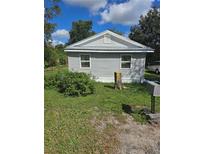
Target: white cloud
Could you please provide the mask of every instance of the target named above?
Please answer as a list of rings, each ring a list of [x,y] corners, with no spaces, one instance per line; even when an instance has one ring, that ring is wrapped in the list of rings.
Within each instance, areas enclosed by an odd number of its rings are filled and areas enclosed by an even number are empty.
[[[68,31],[64,29],[59,29],[53,33],[52,34],[52,38],[67,38],[67,40],[70,36],[69,35],[69,31]]]
[[[65,44],[66,40],[67,42],[70,37],[69,33],[70,32],[64,29],[59,29],[53,33],[52,34],[52,39],[51,43],[54,47],[55,46],[59,44]]]
[[[107,2],[107,0],[62,0],[66,3],[72,5],[79,6],[87,8],[93,13],[97,12],[100,8],[104,8],[106,6]]]
[[[130,0],[123,3],[115,4],[117,3],[109,4],[107,7],[104,11],[100,13],[101,17],[101,21],[99,23],[103,24],[106,23],[111,22],[109,23],[114,23],[126,25],[130,25],[137,24],[139,20],[140,16],[146,14],[151,7],[152,3],[151,0]]]
[[[56,47],[55,46],[60,44],[64,45],[65,43],[61,41],[57,40],[52,40],[52,44],[51,42],[52,46]]]

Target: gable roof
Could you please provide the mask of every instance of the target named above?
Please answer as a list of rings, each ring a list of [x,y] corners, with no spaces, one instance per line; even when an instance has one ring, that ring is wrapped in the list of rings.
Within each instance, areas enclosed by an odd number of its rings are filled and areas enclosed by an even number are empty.
[[[75,43],[70,45],[66,47],[64,51],[69,52],[117,52],[154,52],[154,50],[148,47],[123,36],[120,35],[108,30],[105,31],[92,36]],[[110,43],[106,43],[101,41],[106,37],[108,37],[109,41],[111,41]]]

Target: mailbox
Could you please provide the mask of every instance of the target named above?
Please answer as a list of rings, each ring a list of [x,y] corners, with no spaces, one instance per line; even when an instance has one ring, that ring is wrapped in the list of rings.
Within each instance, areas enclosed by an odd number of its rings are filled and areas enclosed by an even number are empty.
[[[160,96],[160,85],[152,81],[146,81],[147,87],[150,94],[150,95],[155,96]]]

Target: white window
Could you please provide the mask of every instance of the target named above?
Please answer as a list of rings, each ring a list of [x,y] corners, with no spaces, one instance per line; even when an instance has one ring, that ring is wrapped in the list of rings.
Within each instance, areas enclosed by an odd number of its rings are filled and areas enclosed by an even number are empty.
[[[81,68],[90,68],[90,55],[85,54],[87,55],[80,55],[80,64]]]
[[[122,68],[131,68],[131,55],[121,55],[121,65],[120,63],[121,67]]]

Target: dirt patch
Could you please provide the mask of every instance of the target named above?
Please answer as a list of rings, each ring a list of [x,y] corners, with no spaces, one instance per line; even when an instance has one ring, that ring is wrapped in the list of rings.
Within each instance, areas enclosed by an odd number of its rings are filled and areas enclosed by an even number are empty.
[[[110,148],[112,152],[110,153],[121,154],[159,154],[160,152],[160,125],[153,125],[149,124],[143,125],[134,121],[134,120],[131,116],[127,114],[123,114],[126,120],[126,122],[121,122],[116,118],[112,115],[108,115],[105,117],[99,120],[95,117],[91,120],[92,125],[95,126],[96,130],[106,139],[106,145],[113,145],[108,148]],[[116,141],[112,143],[111,144],[112,141]],[[109,153],[111,152],[106,152]]]
[[[120,125],[120,124],[117,119],[113,116],[108,116],[106,117],[105,117],[99,120],[95,117],[91,120],[91,123],[94,127],[95,125],[96,130],[99,132],[103,132],[107,127],[111,126],[115,127],[119,125]]]
[[[151,124],[142,125],[134,121],[134,119],[129,115],[125,114],[125,115],[127,118],[127,123],[119,126],[119,131],[120,129],[119,138],[121,144],[120,149],[120,154],[156,154],[160,153],[160,129],[159,125],[149,125]]]

